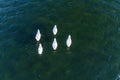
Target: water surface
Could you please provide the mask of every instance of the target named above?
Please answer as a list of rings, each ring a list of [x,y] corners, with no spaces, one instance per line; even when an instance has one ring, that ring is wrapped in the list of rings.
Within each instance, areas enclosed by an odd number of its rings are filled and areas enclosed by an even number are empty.
[[[120,68],[120,10],[120,0],[60,0],[62,1],[54,0],[15,0],[0,0],[0,80],[119,80]],[[42,55],[38,55],[37,50],[38,45],[35,39],[35,35],[38,28],[40,29],[42,36],[41,42],[44,48],[44,51]],[[58,33],[56,37],[58,42],[58,49],[54,52],[51,47],[52,43],[54,37],[52,33],[52,29],[55,24],[59,25],[58,26]],[[65,43],[66,39],[69,34],[71,34],[73,42],[72,46],[68,51]]]

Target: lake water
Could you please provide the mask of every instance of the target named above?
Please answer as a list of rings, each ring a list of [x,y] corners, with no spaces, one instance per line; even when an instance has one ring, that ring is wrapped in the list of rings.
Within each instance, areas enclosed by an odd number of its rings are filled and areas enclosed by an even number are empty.
[[[120,0],[0,0],[0,80],[120,80]],[[37,53],[38,44],[35,39],[35,35],[38,28],[40,29],[42,36],[40,43],[42,43],[44,50],[42,56]],[[73,43],[68,51],[65,43],[66,39],[69,34],[71,34]],[[56,37],[58,42],[58,47],[56,51],[53,51],[52,47],[53,38]],[[58,27],[58,34],[54,37],[51,30],[56,23]]]

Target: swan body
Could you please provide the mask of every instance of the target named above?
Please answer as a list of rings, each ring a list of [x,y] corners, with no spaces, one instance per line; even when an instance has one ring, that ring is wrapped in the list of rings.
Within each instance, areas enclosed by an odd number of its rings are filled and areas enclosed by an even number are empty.
[[[40,54],[41,55],[43,51],[43,48],[41,43],[40,42],[38,49],[38,54]]]
[[[53,34],[56,35],[58,31],[57,29],[57,25],[54,25],[53,30]]]
[[[56,50],[58,46],[56,38],[55,37],[52,44],[53,50]]]
[[[71,46],[72,42],[71,35],[68,35],[68,37],[66,41],[66,44],[68,48]]]
[[[35,37],[36,41],[39,41],[41,37],[41,34],[39,29],[38,29]]]

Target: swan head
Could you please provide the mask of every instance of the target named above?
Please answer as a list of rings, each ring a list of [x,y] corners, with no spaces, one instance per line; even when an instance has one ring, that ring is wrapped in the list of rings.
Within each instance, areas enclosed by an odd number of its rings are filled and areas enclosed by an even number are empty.
[[[71,35],[69,33],[68,38],[72,39],[71,38]]]

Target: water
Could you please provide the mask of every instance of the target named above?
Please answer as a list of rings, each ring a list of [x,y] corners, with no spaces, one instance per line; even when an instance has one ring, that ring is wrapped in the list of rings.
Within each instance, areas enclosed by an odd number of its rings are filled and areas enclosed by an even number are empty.
[[[120,0],[60,0],[62,1],[54,0],[0,0],[0,80],[119,80],[120,68],[120,11]],[[40,29],[42,34],[42,38],[40,42],[43,44],[44,50],[43,54],[41,56],[37,53],[37,49],[38,45],[35,40],[35,35],[38,28]],[[58,49],[55,51],[52,50],[52,42],[54,37],[52,33],[52,27],[57,23],[59,32],[56,37],[58,42]],[[73,43],[70,49],[68,50],[65,44],[66,39],[69,33],[71,34]]]

